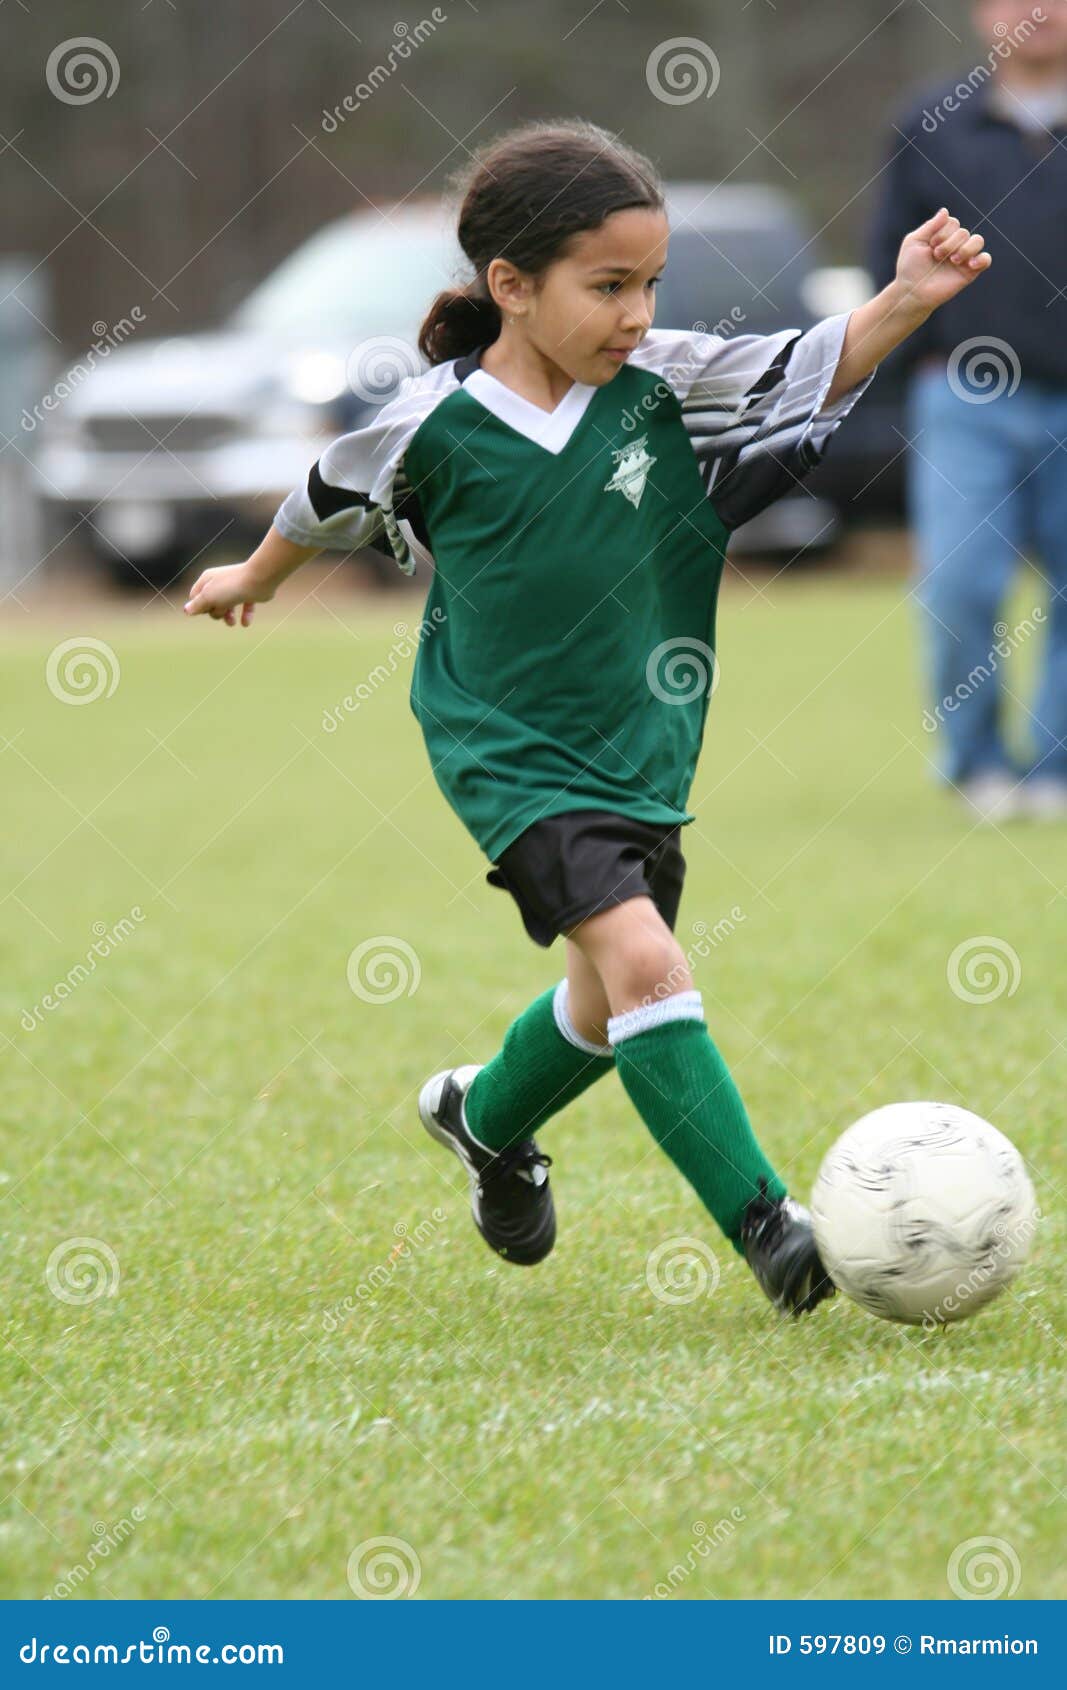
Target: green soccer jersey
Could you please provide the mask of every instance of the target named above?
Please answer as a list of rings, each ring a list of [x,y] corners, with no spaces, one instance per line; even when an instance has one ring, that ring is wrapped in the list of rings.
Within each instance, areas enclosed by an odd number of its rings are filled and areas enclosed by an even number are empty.
[[[280,533],[302,545],[345,547],[384,541],[405,570],[415,567],[411,539],[432,556],[433,573],[410,697],[442,792],[492,861],[534,821],[564,811],[596,807],[667,825],[692,820],[687,804],[714,682],[716,604],[728,533],[790,487],[818,461],[831,434],[871,377],[829,410],[820,410],[839,358],[847,317],[842,314],[807,332],[733,338],[653,330],[612,380],[599,388],[575,383],[552,413],[533,406],[480,367],[480,352],[409,379],[369,426],[334,442],[274,518]]]

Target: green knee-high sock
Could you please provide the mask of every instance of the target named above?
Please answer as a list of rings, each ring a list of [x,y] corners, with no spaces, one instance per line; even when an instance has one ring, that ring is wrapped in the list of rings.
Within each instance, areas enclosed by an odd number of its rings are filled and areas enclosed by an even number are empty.
[[[730,1242],[740,1251],[739,1235],[744,1209],[765,1178],[770,1198],[785,1196],[786,1188],[763,1153],[753,1133],[741,1096],[704,1023],[700,992],[691,991],[611,1018],[608,1026],[621,1082],[651,1133],[693,1187]]]
[[[481,1143],[496,1151],[532,1134],[549,1118],[615,1067],[612,1047],[597,1047],[580,1040],[570,1021],[565,981],[539,995],[509,1027],[500,1050],[474,1079],[464,1100],[468,1128]]]

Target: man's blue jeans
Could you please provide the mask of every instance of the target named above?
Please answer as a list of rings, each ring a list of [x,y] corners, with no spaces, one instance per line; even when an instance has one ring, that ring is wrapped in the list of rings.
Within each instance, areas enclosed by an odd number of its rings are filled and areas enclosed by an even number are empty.
[[[994,770],[1067,780],[1067,389],[1023,378],[1016,389],[984,402],[952,387],[944,364],[925,364],[910,378],[907,403],[909,517],[915,538],[919,572],[916,597],[922,608],[930,675],[930,706],[923,723],[938,727],[943,775],[957,783]],[[1004,743],[1003,682],[1012,673],[1014,652],[1032,637],[1041,642],[1040,679],[1033,700],[1024,704],[1030,755],[1019,769]],[[1049,587],[1008,628],[1001,616],[1013,579],[1027,559],[1044,574]]]

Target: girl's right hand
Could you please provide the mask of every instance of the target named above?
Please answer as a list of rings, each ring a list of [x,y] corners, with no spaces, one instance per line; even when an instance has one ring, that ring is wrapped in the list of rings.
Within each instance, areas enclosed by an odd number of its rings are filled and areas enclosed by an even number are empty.
[[[274,596],[275,589],[257,578],[247,562],[207,569],[198,577],[183,608],[186,615],[207,614],[216,620],[223,620],[230,626],[236,626],[235,609],[241,606],[241,627],[247,627],[251,624],[255,603],[270,601]]]

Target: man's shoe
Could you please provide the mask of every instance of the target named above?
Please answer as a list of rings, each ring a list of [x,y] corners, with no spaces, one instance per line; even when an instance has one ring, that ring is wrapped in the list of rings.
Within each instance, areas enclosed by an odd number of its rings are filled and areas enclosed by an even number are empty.
[[[462,1162],[470,1178],[472,1219],[484,1240],[499,1256],[518,1265],[535,1265],[550,1253],[556,1238],[555,1209],[547,1173],[552,1157],[542,1152],[533,1138],[524,1138],[496,1152],[472,1136],[465,1119],[464,1098],[481,1067],[470,1065],[436,1074],[422,1088],[418,1104],[421,1122],[433,1138],[450,1148]]]
[[[959,783],[958,792],[972,813],[983,822],[998,823],[1018,818],[1026,812],[1023,783],[1011,773],[992,770]]]
[[[1021,800],[1025,814],[1034,820],[1055,822],[1067,819],[1067,780],[1049,776],[1036,776],[1024,782],[1020,788]]]
[[[741,1228],[741,1242],[746,1259],[762,1289],[777,1309],[794,1317],[813,1310],[819,1302],[834,1295],[836,1288],[826,1271],[817,1250],[809,1211],[789,1197],[771,1200],[766,1194],[767,1181],[761,1178],[759,1195],[753,1198],[746,1209]]]

